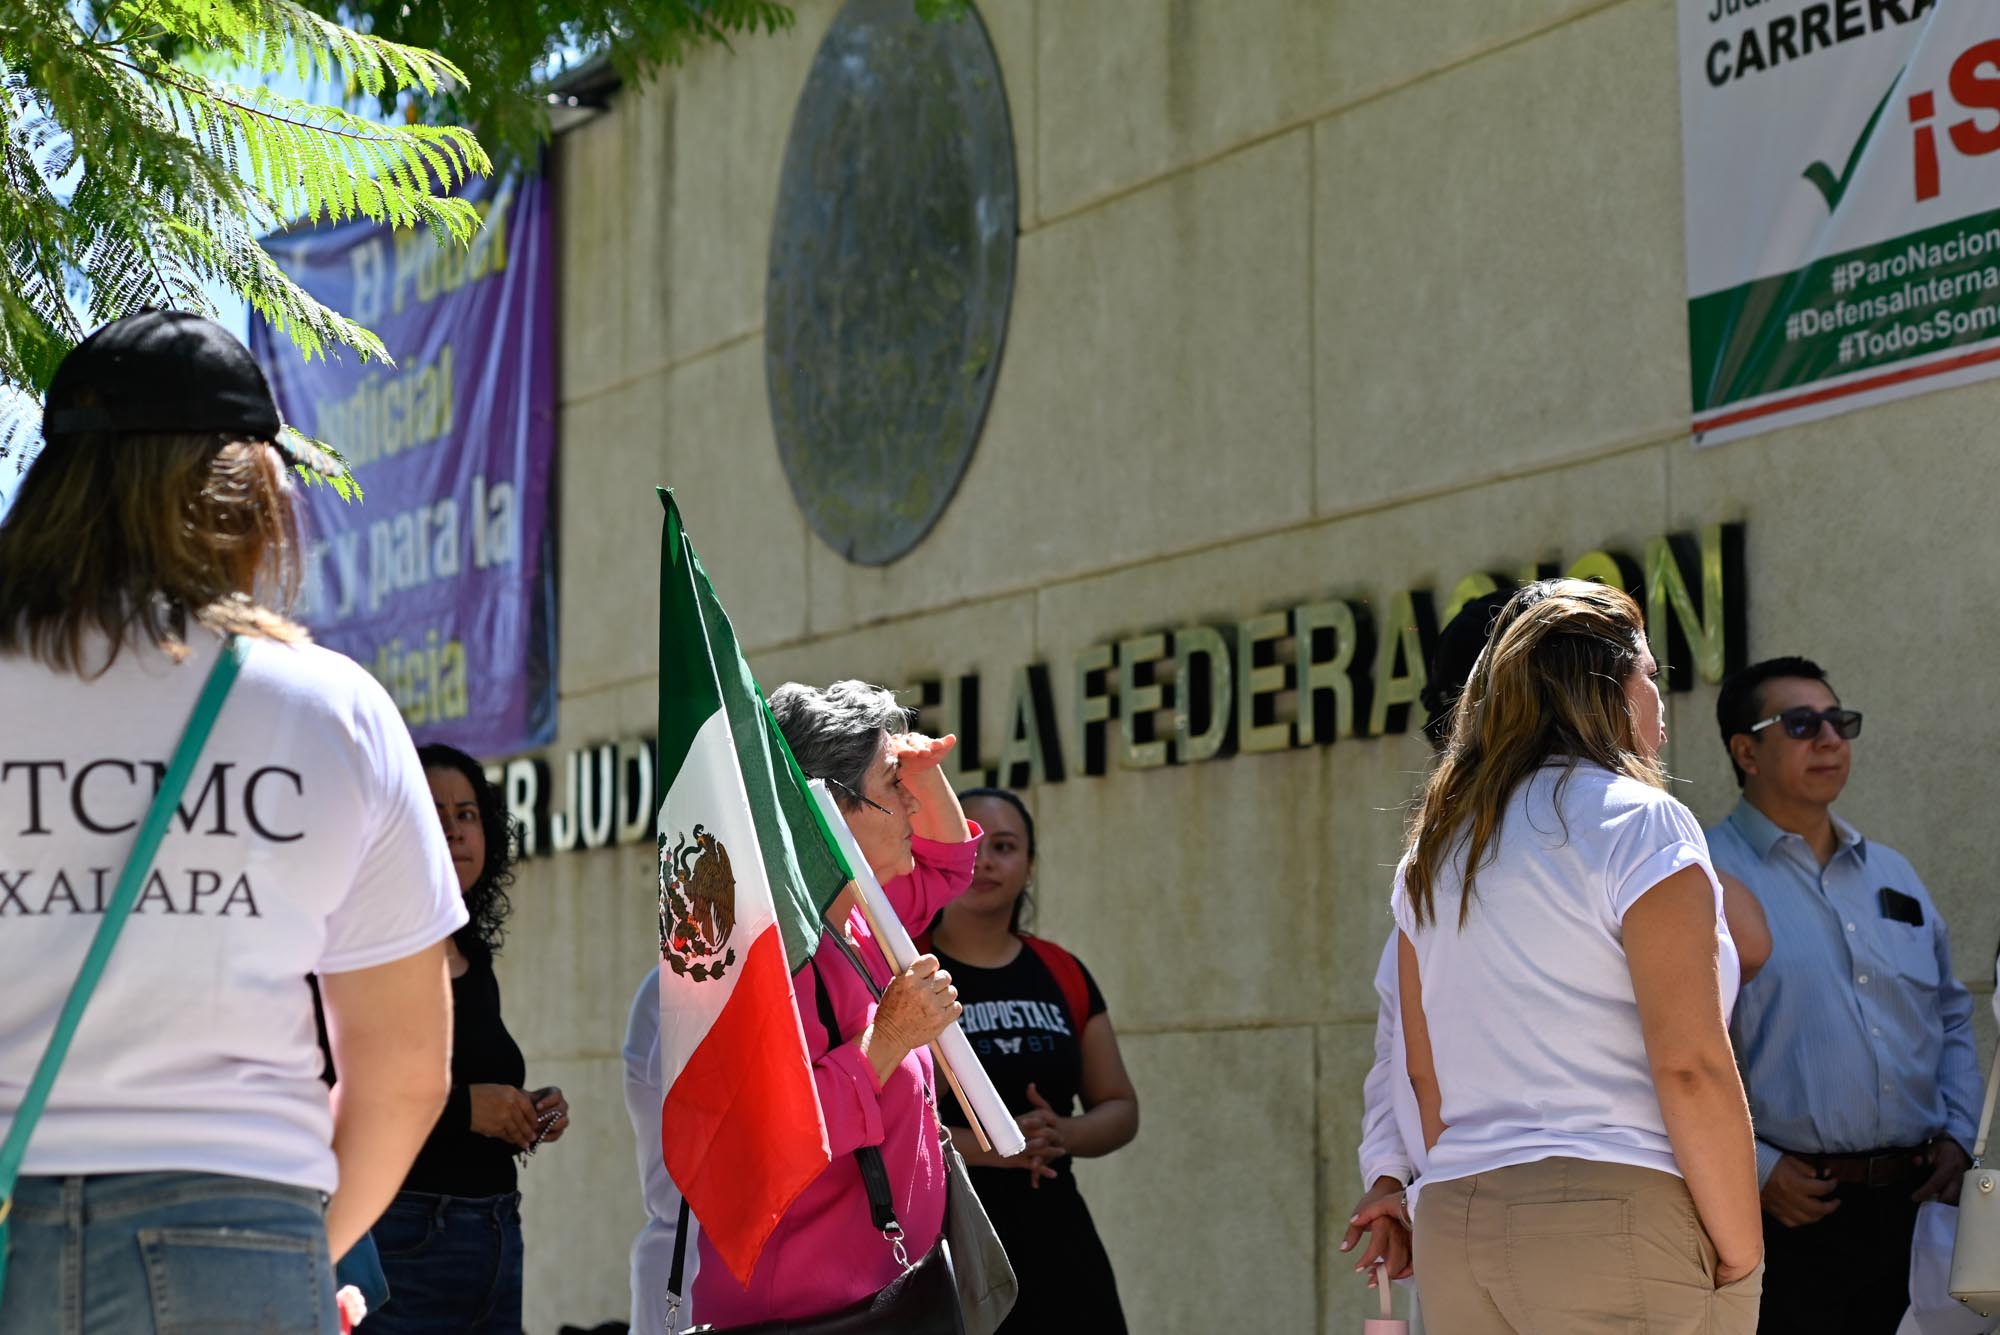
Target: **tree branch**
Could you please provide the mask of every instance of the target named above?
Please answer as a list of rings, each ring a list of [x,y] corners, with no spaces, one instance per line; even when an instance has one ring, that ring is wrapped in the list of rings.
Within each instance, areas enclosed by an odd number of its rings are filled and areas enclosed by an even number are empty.
[[[126,59],[112,55],[109,60],[145,78],[168,84],[194,96],[276,124],[285,124],[317,134],[332,136],[370,144],[394,146],[409,142],[392,130],[385,134],[377,135],[286,116],[241,99],[232,98],[215,88],[169,75],[165,70],[150,71]]]

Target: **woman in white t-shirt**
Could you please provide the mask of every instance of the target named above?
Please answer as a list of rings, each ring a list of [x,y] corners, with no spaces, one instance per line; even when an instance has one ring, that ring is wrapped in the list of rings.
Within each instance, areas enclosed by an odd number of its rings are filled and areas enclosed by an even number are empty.
[[[1617,1329],[1748,1335],[1757,1324],[1762,1245],[1752,1132],[1725,1025],[1737,985],[1737,962],[1703,835],[1692,814],[1664,791],[1662,708],[1639,609],[1624,592],[1579,580],[1533,585],[1508,602],[1459,704],[1449,747],[1425,789],[1394,891],[1406,1051],[1429,1157],[1416,1223],[1417,1278],[1427,1324],[1456,1335],[1579,1334]]]
[[[300,554],[277,412],[262,374],[240,343],[214,323],[177,312],[145,312],[105,327],[66,358],[49,390],[44,440],[0,533],[0,980],[0,1135],[10,1127],[168,759],[227,634],[241,636],[245,658],[30,1138],[15,1195],[0,1332],[252,1330],[287,1335],[338,1331],[331,1268],[389,1203],[447,1095],[448,999],[443,944],[466,914],[416,751],[388,694],[354,662],[318,648],[258,595],[296,585]],[[307,975],[319,975],[333,1052],[345,1077],[328,1100]]]

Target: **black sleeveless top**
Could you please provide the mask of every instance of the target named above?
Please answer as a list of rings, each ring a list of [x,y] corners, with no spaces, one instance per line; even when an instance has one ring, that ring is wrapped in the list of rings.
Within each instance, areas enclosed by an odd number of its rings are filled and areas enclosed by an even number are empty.
[[[516,1150],[509,1143],[471,1131],[469,1086],[477,1083],[525,1087],[525,1058],[503,1023],[491,951],[476,943],[460,945],[468,966],[464,974],[452,980],[453,1032],[450,1093],[444,1108],[406,1178],[402,1190],[471,1198],[505,1195],[517,1190]],[[331,1085],[335,1072],[322,1014],[319,1018],[321,1047],[326,1058],[324,1077]],[[320,1004],[315,984],[314,995],[316,1012]]]

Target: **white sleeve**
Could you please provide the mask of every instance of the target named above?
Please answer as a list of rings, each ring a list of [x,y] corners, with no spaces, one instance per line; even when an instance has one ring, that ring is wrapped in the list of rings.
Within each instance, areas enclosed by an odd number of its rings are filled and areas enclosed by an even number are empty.
[[[1691,866],[1700,866],[1710,884],[1720,913],[1721,893],[1702,831],[1690,811],[1675,799],[1663,794],[1639,804],[1620,816],[1610,844],[1606,880],[1613,917],[1618,922],[1642,896],[1672,875]]]
[[[323,975],[369,968],[407,957],[446,938],[466,923],[468,916],[429,788],[411,738],[388,695],[370,678],[357,688],[354,742],[364,786],[364,847],[348,894],[329,917],[317,972]]]
[[[657,965],[641,984],[632,1002],[623,1047],[625,1104],[634,1132],[639,1184],[647,1219],[633,1241],[631,1252],[631,1327],[634,1331],[666,1329],[666,1293],[677,1246],[681,1198],[664,1165],[662,1147],[662,1084],[659,1067],[660,1000]],[[694,1277],[698,1271],[697,1227],[692,1219],[686,1245],[683,1284],[682,1326],[692,1320],[691,1301]]]
[[[1413,906],[1409,899],[1405,883],[1405,872],[1410,862],[1410,854],[1406,852],[1398,864],[1393,876],[1390,909],[1396,929],[1411,935],[1414,941],[1417,932]],[[1391,933],[1391,955],[1394,951],[1394,934]],[[1380,984],[1378,973],[1378,989]]]
[[[1395,1114],[1392,1091],[1394,1076],[1394,1045],[1399,1041],[1398,940],[1400,929],[1391,930],[1375,976],[1378,1009],[1373,1063],[1363,1085],[1364,1106],[1361,1141],[1358,1154],[1363,1192],[1382,1176],[1393,1177],[1407,1185],[1414,1175]]]
[[[648,1215],[671,1230],[676,1226],[681,1198],[662,1160],[662,1108],[664,1095],[659,1066],[660,997],[657,965],[647,976],[633,999],[623,1047],[625,1105],[634,1130],[636,1159],[643,1200]]]

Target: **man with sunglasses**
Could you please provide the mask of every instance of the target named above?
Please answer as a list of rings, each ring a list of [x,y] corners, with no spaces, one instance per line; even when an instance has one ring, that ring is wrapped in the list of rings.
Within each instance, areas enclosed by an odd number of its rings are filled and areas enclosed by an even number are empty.
[[[1819,666],[1803,658],[1777,658],[1750,666],[1722,683],[1717,722],[1743,794],[1729,817],[1707,831],[1714,865],[1745,882],[1766,911],[1774,947],[1764,970],[1741,990],[1731,1027],[1756,1130],[1767,1261],[1760,1331],[1892,1335],[1907,1308],[1910,1242],[1921,1201],[1956,1201],[1983,1094],[1972,1033],[1970,994],[1953,976],[1946,925],[1909,861],[1893,850],[1863,836],[1831,809],[1846,783],[1863,716],[1842,707]]]

